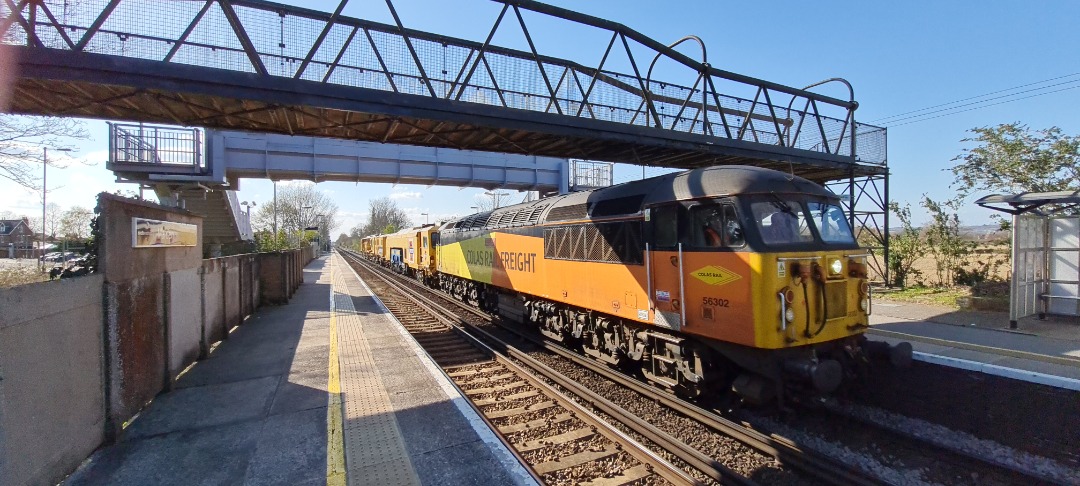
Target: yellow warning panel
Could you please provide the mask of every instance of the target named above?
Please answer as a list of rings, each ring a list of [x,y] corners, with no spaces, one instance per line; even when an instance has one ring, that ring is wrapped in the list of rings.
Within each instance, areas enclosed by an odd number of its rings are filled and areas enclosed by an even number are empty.
[[[714,265],[710,265],[693,271],[690,275],[709,285],[719,286],[736,281],[742,278],[740,275],[725,268]]]

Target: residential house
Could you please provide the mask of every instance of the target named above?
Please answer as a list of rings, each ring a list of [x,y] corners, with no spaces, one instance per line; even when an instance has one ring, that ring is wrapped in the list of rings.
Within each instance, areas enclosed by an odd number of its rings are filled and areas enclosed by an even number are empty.
[[[27,218],[11,220],[0,220],[0,258],[33,257],[35,237]]]

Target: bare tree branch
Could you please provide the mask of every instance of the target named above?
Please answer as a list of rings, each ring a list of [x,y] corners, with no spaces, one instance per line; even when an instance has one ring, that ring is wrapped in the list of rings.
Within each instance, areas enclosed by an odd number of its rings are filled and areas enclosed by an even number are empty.
[[[75,149],[77,140],[87,140],[89,136],[81,121],[69,118],[35,117],[2,114],[0,118],[0,177],[10,180],[28,189],[39,190],[44,147],[59,149]],[[52,166],[62,167],[59,157],[50,157],[48,163]]]

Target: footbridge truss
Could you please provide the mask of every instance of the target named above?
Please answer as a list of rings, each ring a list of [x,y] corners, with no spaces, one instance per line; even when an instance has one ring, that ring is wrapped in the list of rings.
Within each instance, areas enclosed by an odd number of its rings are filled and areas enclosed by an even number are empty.
[[[20,59],[11,109],[15,113],[112,119],[447,148],[685,168],[724,164],[747,164],[789,171],[846,192],[852,222],[876,236],[882,249],[887,248],[887,176],[885,129],[855,122],[854,92],[842,100],[813,90],[820,83],[798,89],[711,67],[700,40],[700,61],[674,49],[692,36],[668,46],[620,24],[528,0],[493,0],[502,9],[489,31],[468,40],[405,28],[391,1],[385,1],[394,21],[391,25],[342,15],[345,0],[332,13],[255,0],[4,0],[0,5],[0,39]],[[582,29],[581,39],[602,39],[594,45],[576,45],[574,60],[549,47],[529,26],[543,23],[562,38]],[[503,42],[508,30],[518,41]]]

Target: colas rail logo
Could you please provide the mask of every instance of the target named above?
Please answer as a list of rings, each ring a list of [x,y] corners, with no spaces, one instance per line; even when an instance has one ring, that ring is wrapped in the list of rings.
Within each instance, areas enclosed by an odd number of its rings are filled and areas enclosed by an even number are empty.
[[[701,268],[691,273],[692,276],[710,285],[723,285],[741,279],[741,276],[725,268],[713,265]]]

